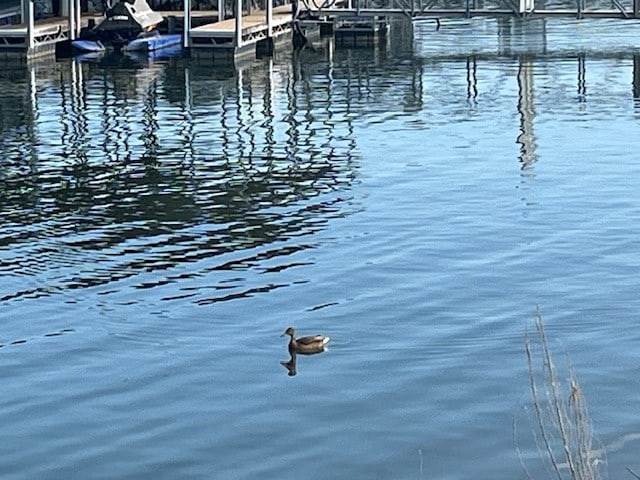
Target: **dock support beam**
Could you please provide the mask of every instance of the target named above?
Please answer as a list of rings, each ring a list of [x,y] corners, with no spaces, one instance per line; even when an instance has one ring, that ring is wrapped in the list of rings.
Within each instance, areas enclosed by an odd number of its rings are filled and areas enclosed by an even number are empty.
[[[519,3],[519,12],[520,14],[524,14],[533,12],[534,8],[534,0],[520,0]]]
[[[26,11],[27,19],[26,17],[27,33],[27,55],[29,55],[32,51],[35,45],[34,32],[34,23],[35,13],[34,4],[32,0],[27,0]]]
[[[235,45],[236,49],[242,48],[242,24],[243,4],[243,0],[236,0],[235,22]]]
[[[184,10],[183,33],[183,47],[187,49],[190,48],[190,42],[191,20],[191,0],[184,0]]]
[[[78,12],[76,10],[78,7],[76,0],[68,0],[69,4],[68,13],[69,37],[72,41],[76,39],[76,33],[78,29]]]

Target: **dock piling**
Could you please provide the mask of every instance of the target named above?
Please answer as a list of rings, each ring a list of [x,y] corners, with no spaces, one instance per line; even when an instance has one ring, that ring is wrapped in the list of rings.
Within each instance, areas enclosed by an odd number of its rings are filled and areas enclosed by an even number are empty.
[[[184,9],[183,32],[183,47],[188,49],[191,45],[190,44],[191,20],[191,0],[184,0],[183,5]]]
[[[35,12],[33,0],[27,0],[26,10],[27,14],[26,22],[27,28],[27,47],[29,52],[34,48],[35,44],[35,38],[34,34],[35,22],[34,23],[35,16]]]
[[[243,4],[242,0],[237,0],[235,8],[235,45],[237,49],[242,48],[242,24]]]

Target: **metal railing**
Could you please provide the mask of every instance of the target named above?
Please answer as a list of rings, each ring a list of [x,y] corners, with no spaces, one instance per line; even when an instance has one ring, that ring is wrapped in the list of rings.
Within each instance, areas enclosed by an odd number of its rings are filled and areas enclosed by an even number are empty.
[[[324,15],[346,15],[369,16],[402,15],[410,17],[458,17],[515,15],[520,17],[535,16],[568,16],[576,18],[592,17],[611,18],[640,18],[640,0],[472,0],[300,0],[311,14]]]

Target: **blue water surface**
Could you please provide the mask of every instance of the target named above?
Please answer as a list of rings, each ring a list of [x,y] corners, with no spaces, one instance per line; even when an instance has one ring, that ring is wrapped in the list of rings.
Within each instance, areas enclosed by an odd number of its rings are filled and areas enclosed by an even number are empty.
[[[445,21],[438,31],[432,21],[394,24],[388,39],[370,48],[347,48],[327,38],[311,49],[226,68],[187,58],[72,60],[16,66],[0,72],[0,379],[0,451],[2,479],[334,479],[339,478],[410,479],[545,478],[553,478],[534,417],[525,345],[527,333],[537,353],[534,319],[541,315],[568,403],[568,365],[579,380],[597,439],[593,449],[605,449],[609,478],[625,478],[627,467],[640,471],[638,447],[640,269],[639,57],[635,23],[554,21],[522,23],[484,20]],[[297,358],[293,369],[282,333],[291,324],[302,334],[321,333],[331,336],[328,352]],[[536,352],[533,370],[544,369]]]

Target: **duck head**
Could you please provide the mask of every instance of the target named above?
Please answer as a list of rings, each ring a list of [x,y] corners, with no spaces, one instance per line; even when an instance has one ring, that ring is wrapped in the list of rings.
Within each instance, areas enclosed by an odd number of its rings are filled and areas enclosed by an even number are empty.
[[[288,327],[285,331],[281,336],[282,337],[288,335],[293,338],[294,338],[295,334],[295,329],[292,327]]]

